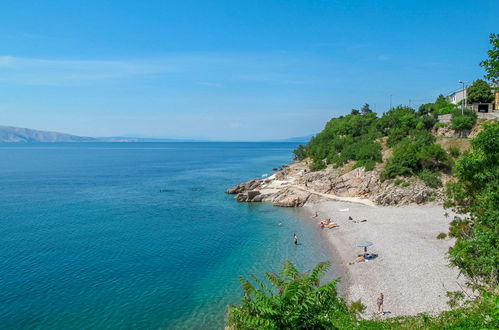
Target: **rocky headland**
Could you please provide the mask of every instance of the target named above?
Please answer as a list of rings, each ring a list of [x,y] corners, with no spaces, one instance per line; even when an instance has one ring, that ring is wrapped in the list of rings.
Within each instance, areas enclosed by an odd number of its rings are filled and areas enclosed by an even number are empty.
[[[438,203],[443,201],[445,195],[443,188],[433,188],[429,187],[416,177],[409,178],[403,181],[399,180],[391,180],[381,181],[380,176],[382,170],[381,166],[371,171],[367,171],[362,167],[352,169],[352,164],[337,168],[329,167],[324,170],[314,172],[310,171],[308,160],[285,165],[272,175],[266,178],[257,178],[237,185],[227,190],[227,194],[236,194],[235,198],[241,202],[269,202],[276,206],[289,207],[298,207],[318,202],[335,200],[339,201],[356,202],[368,205],[394,205],[421,204],[431,202]],[[443,181],[449,181],[451,177],[444,177]]]

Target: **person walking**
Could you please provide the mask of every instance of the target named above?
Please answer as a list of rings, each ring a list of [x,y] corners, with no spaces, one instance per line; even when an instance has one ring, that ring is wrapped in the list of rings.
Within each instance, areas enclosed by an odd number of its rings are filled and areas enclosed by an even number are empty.
[[[294,235],[294,244],[297,245],[298,245],[298,237],[295,233]]]
[[[377,299],[378,312],[380,312],[384,314],[384,309],[383,305],[384,301],[384,297],[383,293],[380,293],[379,297]]]

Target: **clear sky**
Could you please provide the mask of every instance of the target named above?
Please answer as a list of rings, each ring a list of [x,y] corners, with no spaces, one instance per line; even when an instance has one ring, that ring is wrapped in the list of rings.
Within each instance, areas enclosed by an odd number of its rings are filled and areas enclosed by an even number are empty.
[[[320,1],[312,0],[260,0],[94,1],[0,1],[0,124],[66,132],[85,136],[108,136],[129,135],[155,137],[189,137],[222,140],[264,140],[308,135],[320,131],[327,120],[368,103],[380,113],[388,109],[391,93],[394,104],[421,104],[459,88],[458,79],[472,81],[483,76],[483,70],[478,65],[490,47],[487,36],[492,32],[499,33],[499,1],[365,0]]]

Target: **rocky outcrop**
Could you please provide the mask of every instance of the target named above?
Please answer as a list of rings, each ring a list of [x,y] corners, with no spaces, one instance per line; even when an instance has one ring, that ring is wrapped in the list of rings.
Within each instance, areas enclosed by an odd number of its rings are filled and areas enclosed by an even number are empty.
[[[368,201],[380,205],[402,205],[415,203],[420,204],[432,201],[440,201],[444,199],[443,189],[434,189],[427,186],[417,178],[401,180],[388,180],[381,183],[380,176],[380,170],[367,171],[362,167],[351,170],[348,166],[340,168],[328,168],[322,171],[314,172],[309,172],[307,162],[298,162],[283,168],[266,179],[254,179],[235,186],[227,190],[227,194],[235,194],[238,201],[245,202],[269,202],[277,206],[290,207],[297,207],[326,200],[349,200]]]

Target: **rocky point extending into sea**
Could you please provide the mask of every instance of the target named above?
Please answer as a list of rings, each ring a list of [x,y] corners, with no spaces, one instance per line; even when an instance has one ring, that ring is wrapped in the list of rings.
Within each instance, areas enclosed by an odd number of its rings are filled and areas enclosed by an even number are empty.
[[[367,171],[362,167],[352,169],[352,163],[336,169],[331,166],[324,170],[315,172],[309,170],[308,161],[302,161],[282,166],[277,172],[266,178],[258,178],[237,185],[227,190],[227,194],[235,194],[238,201],[243,202],[269,202],[276,206],[291,207],[298,207],[307,204],[330,200],[360,202],[365,204],[380,205],[405,205],[414,203],[419,204],[434,202],[438,203],[443,201],[445,195],[442,187],[437,189],[426,186],[422,181],[415,177],[406,180],[406,184],[401,185],[397,180],[381,180],[381,167],[376,168],[372,171]],[[452,178],[443,176],[444,182]]]

